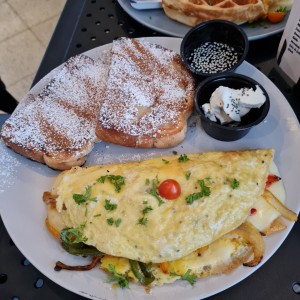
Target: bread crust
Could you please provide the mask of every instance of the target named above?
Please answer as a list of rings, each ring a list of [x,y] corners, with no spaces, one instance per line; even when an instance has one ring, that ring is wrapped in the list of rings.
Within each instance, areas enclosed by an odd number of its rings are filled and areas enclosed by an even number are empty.
[[[108,73],[108,62],[96,61],[85,55],[79,55],[69,59],[56,73],[41,91],[39,94],[35,95],[31,92],[27,94],[12,115],[4,124],[1,131],[1,137],[6,145],[16,152],[32,160],[43,163],[54,169],[61,170],[69,169],[73,166],[81,165],[86,161],[86,156],[92,149],[94,144],[97,140],[95,130],[101,98]]]
[[[151,147],[164,148],[175,146],[181,142],[185,137],[188,118],[193,110],[194,81],[192,76],[183,64],[179,55],[175,52],[154,44],[141,40],[123,38],[114,42],[112,50],[112,62],[106,90],[100,112],[99,120],[96,129],[96,134],[98,138],[104,141],[124,146],[147,148]]]

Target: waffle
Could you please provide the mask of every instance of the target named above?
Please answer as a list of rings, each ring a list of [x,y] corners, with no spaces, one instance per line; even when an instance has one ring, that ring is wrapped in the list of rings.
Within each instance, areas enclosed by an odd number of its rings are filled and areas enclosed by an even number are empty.
[[[249,22],[264,18],[266,15],[268,10],[269,4],[272,0],[162,0],[162,6],[166,15],[170,18],[187,25],[194,26],[202,22],[215,19],[220,19],[238,23]]]

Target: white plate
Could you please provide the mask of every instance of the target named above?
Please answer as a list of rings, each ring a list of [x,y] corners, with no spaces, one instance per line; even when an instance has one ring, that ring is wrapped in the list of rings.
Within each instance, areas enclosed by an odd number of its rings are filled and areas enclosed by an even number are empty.
[[[184,299],[188,300],[204,298],[217,293],[234,285],[248,276],[264,264],[273,254],[285,239],[292,227],[293,223],[287,222],[287,229],[272,236],[265,238],[266,250],[262,263],[253,268],[241,267],[229,274],[198,280],[194,286],[190,286],[187,282],[181,281],[161,287],[153,288],[150,294],[146,294],[143,287],[131,284],[130,289],[112,289],[111,283],[107,283],[107,275],[98,268],[87,272],[54,271],[55,261],[60,260],[68,264],[82,264],[86,259],[72,256],[65,252],[58,243],[45,228],[44,222],[46,214],[46,207],[42,200],[42,193],[50,189],[54,178],[58,173],[41,164],[29,160],[13,152],[0,143],[0,210],[3,221],[13,241],[30,262],[46,276],[63,287],[85,297],[92,299],[143,299],[147,300],[162,299]],[[295,182],[295,178],[300,178],[300,133],[299,124],[293,111],[284,97],[272,82],[253,66],[245,62],[238,68],[237,72],[250,76],[260,82],[265,88],[269,94],[271,102],[270,111],[265,121],[253,129],[247,136],[236,142],[221,142],[208,137],[201,128],[199,119],[194,116],[190,119],[187,137],[182,144],[174,148],[180,154],[200,151],[272,147],[276,148],[275,159],[283,177],[287,195],[287,206],[297,212],[299,211],[298,188]],[[164,154],[170,155],[173,149],[134,149],[103,143],[98,143],[88,158],[87,164],[107,163],[114,161],[124,161],[142,159]],[[181,39],[175,38],[155,37],[147,39],[174,50],[179,51]],[[93,58],[97,58],[107,45],[85,52]],[[41,89],[48,76],[33,88],[35,93]],[[57,71],[53,70],[50,75]]]
[[[191,28],[191,27],[175,21],[167,17],[162,9],[142,10],[134,9],[131,5],[129,0],[118,0],[118,2],[123,9],[134,19],[140,23],[154,30],[162,33],[168,35],[176,37],[183,37]],[[259,25],[255,23],[257,25],[245,24],[241,25],[245,31],[250,41],[259,39],[267,37],[283,31],[287,21],[288,14],[283,21],[279,23],[273,24],[265,22],[265,26]]]

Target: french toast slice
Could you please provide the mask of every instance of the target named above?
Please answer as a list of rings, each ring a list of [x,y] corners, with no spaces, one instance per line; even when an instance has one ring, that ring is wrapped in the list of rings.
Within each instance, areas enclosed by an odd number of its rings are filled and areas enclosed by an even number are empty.
[[[202,22],[215,19],[225,20],[237,23],[250,22],[261,19],[266,17],[270,0],[162,0],[162,6],[165,13],[168,17],[179,22],[190,26],[194,26]]]
[[[95,141],[97,141],[95,131],[101,99],[101,95],[103,94],[108,74],[110,53],[106,53],[103,58],[96,61],[85,55],[79,55],[71,58],[67,61],[62,66],[39,93],[35,95],[30,91],[24,98],[11,116],[4,124],[1,131],[1,137],[5,144],[16,152],[28,158],[45,164],[54,169],[63,170],[68,169],[74,166],[82,165],[85,161],[86,156],[92,149]]]
[[[179,54],[153,43],[143,40],[122,38],[114,41],[112,48],[112,54],[111,65],[106,89],[100,109],[99,119],[96,128],[96,134],[98,138],[104,141],[124,146],[146,148],[152,147],[161,148],[171,147],[180,143],[185,138],[187,127],[187,120],[193,109],[194,80],[192,76],[183,64]]]

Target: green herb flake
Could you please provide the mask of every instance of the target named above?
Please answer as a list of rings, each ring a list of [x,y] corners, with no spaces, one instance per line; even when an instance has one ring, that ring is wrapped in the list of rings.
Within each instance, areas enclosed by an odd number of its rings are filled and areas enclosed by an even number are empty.
[[[201,198],[207,196],[205,197],[210,196],[211,192],[210,187],[206,185],[206,183],[205,181],[209,182],[210,180],[210,178],[206,178],[205,180],[201,179],[202,180],[198,180],[198,182],[200,186],[201,191],[199,192],[188,195],[185,199],[187,203],[187,204],[191,204],[195,201]]]
[[[180,162],[187,162],[189,159],[187,155],[185,154],[183,154],[179,156],[178,161],[178,162],[182,163]]]
[[[230,186],[232,189],[237,189],[238,188],[240,184],[238,180],[235,178],[234,179],[230,180],[232,179],[228,179]]]
[[[125,186],[125,178],[123,176],[117,175],[104,175],[106,176],[102,176],[97,179],[97,182],[102,183],[104,183],[106,179],[108,179],[110,183],[114,185],[115,189],[115,190],[118,194],[121,190],[121,188],[124,184]]]
[[[128,288],[129,286],[129,281],[127,277],[128,276],[124,276],[116,272],[115,267],[114,265],[110,264],[108,266],[108,270],[113,274],[109,276],[109,282],[113,282],[116,281],[121,288]]]
[[[152,179],[152,186],[150,190],[148,191],[148,195],[149,194],[156,198],[158,202],[158,206],[162,205],[163,203],[164,205],[164,202],[160,197],[158,193],[158,186],[159,182],[157,176],[156,177],[153,181]]]
[[[116,209],[117,208],[117,204],[110,203],[110,200],[109,199],[105,199],[105,203],[104,208],[109,211],[112,211]]]
[[[73,199],[75,200],[76,204],[78,204],[79,205],[88,201],[97,201],[96,197],[92,198],[90,198],[91,196],[92,186],[88,186],[88,188],[87,186],[84,194],[73,194]]]
[[[196,281],[196,276],[195,274],[191,274],[191,269],[188,269],[185,273],[181,278],[182,280],[186,280],[187,281],[192,285],[194,285]]]
[[[154,209],[150,206],[146,206],[148,207],[144,208],[142,212],[143,214],[144,215],[153,210]]]
[[[118,227],[119,227],[122,221],[119,217],[116,221],[115,219],[115,226]]]
[[[139,225],[145,225],[143,226],[147,225],[148,221],[148,219],[144,217],[143,217],[139,219],[138,222]]]
[[[150,179],[147,178],[145,182],[146,185],[149,185],[150,183]]]
[[[165,164],[169,164],[169,161],[165,159],[162,159],[162,160]]]
[[[114,222],[113,218],[111,218],[107,219],[108,226],[109,224],[111,227],[114,223]]]
[[[185,174],[186,181],[187,180],[189,180],[191,176],[191,172],[189,171],[188,170]]]
[[[174,150],[173,149],[172,154],[177,155],[178,153],[178,152]]]
[[[83,235],[83,231],[85,227],[85,224],[83,224],[76,228],[71,228],[67,230],[66,231],[65,237],[68,242],[73,243],[78,243],[83,242],[83,243],[87,241],[88,240],[86,236]]]

